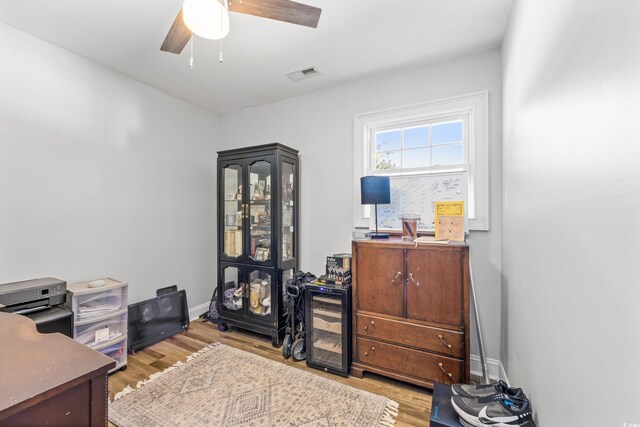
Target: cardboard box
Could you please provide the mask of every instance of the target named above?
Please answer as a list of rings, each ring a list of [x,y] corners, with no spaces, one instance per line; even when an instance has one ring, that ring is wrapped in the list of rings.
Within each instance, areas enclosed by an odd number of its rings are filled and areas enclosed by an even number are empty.
[[[451,403],[451,398],[453,394],[450,385],[436,383],[434,384],[430,422],[430,427],[463,427],[459,421],[459,417]]]
[[[349,282],[351,279],[351,254],[343,253],[341,254],[336,254],[327,257],[326,272],[327,279],[339,282]]]

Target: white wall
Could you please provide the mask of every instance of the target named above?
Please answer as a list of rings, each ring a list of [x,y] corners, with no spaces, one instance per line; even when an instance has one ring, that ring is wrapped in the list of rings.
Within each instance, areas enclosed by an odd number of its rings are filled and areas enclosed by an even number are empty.
[[[10,27],[0,24],[0,218],[0,283],[40,277],[53,276],[70,282],[111,276],[129,281],[131,302],[155,296],[155,289],[173,284],[186,289],[190,306],[202,304],[210,299],[215,283],[215,162],[214,135],[217,131],[216,118],[208,113]]]
[[[508,374],[512,384],[525,387],[534,405],[540,426],[613,426],[640,425],[640,287],[638,283],[640,196],[640,175],[638,171],[640,122],[640,2],[633,0],[598,1],[594,0],[520,0],[514,5],[504,46],[503,245],[504,285],[508,303]]]
[[[481,90],[489,90],[490,106],[491,232],[472,232],[473,266],[477,282],[479,303],[488,356],[498,359],[500,335],[500,223],[501,95],[501,59],[499,49],[481,53],[416,69],[347,84],[314,93],[221,116],[220,148],[230,148],[275,142],[279,142],[301,151],[301,269],[318,274],[323,273],[326,256],[338,252],[350,252],[353,226],[353,121],[356,114],[402,106],[464,94]]]

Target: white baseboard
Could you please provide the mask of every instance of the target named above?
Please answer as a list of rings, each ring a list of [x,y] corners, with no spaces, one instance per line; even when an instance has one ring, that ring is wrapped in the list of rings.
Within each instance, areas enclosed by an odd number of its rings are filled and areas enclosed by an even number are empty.
[[[501,379],[504,381],[508,384],[510,384],[509,380],[508,379],[506,371],[503,364],[500,361]]]
[[[491,381],[496,381],[500,379],[508,383],[508,380],[505,369],[500,360],[488,358],[486,360],[488,374]],[[470,357],[471,367],[470,371],[472,375],[482,377],[482,367],[480,361],[480,356],[471,354]]]
[[[205,302],[205,303],[189,308],[189,318],[191,321],[195,320],[202,314],[208,310],[210,302]]]

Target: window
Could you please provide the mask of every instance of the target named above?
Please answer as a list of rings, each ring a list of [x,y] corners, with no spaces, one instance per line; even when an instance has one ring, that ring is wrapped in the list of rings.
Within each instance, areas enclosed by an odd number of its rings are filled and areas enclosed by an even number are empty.
[[[466,163],[465,138],[466,117],[461,116],[449,120],[427,121],[412,123],[407,123],[400,126],[392,126],[372,127],[370,130],[368,151],[371,157],[367,169],[367,175],[383,172],[388,173],[421,173],[441,169],[445,165],[449,170],[454,164],[462,167]]]
[[[369,227],[369,206],[360,205],[360,177],[368,175],[392,175],[440,173],[459,171],[468,171],[469,181],[469,194],[468,207],[470,230],[488,230],[488,92],[485,91],[460,97],[379,112],[356,115],[354,122],[355,178],[354,182],[355,204],[355,227]]]

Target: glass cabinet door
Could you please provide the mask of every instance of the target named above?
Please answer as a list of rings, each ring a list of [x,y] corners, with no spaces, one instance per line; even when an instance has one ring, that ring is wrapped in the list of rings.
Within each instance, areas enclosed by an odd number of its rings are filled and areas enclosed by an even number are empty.
[[[294,192],[297,190],[294,188],[295,174],[294,164],[284,161],[282,162],[282,219],[281,240],[282,250],[281,254],[283,262],[295,258],[295,228],[296,224],[294,224],[295,219]]]
[[[249,300],[249,312],[253,315],[261,317],[265,317],[271,315],[271,288],[272,276],[269,271],[261,269],[250,270],[248,276]]]
[[[272,256],[271,245],[272,238],[271,233],[272,206],[271,205],[271,163],[264,160],[252,162],[249,166],[249,192],[248,190],[249,203],[248,207],[249,233],[250,244],[248,254],[251,259],[255,261],[265,262],[270,260]]]
[[[222,250],[225,255],[229,257],[236,258],[241,256],[243,252],[243,202],[242,197],[243,175],[242,166],[237,164],[229,164],[224,167],[222,173],[223,207],[223,213],[222,220],[224,225],[223,246]]]
[[[242,312],[245,286],[242,282],[241,272],[238,267],[228,266],[223,268],[222,276],[223,280],[221,302],[222,307],[227,310],[235,312]]]

